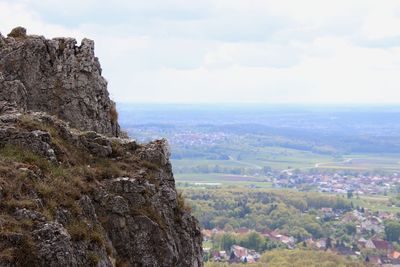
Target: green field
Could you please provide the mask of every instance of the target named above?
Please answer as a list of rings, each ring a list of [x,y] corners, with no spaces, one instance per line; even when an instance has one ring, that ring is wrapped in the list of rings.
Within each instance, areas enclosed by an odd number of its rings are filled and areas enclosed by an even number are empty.
[[[355,205],[367,208],[373,211],[378,211],[393,212],[397,213],[400,212],[400,207],[392,206],[389,205],[389,197],[383,196],[362,196],[358,198],[353,198],[352,200]]]
[[[305,151],[276,147],[263,147],[261,148],[246,150],[247,151],[239,154],[234,152],[231,153],[228,160],[193,159],[173,160],[174,167],[192,167],[204,165],[226,167],[249,168],[260,169],[267,166],[277,170],[282,170],[290,168],[294,169],[299,168],[299,169],[308,168],[314,168],[316,163],[328,163],[340,160],[328,155],[323,155]]]
[[[189,174],[176,174],[175,178],[177,182],[185,183],[189,183],[191,185],[202,185],[202,184],[206,185],[210,185],[233,186],[231,185],[240,186],[249,186],[253,185],[262,188],[269,188],[273,185],[269,182],[265,182],[265,177],[259,177],[239,175],[225,174],[218,174],[214,173],[208,174],[195,174],[191,173]]]
[[[258,148],[250,153],[243,154],[241,158],[242,161],[259,165],[260,166],[268,166],[274,169],[281,170],[290,168],[294,169],[299,168],[313,168],[317,162],[330,162],[335,161],[335,158],[329,155],[317,154],[309,151],[305,151],[285,148],[279,147],[261,147],[263,148]]]
[[[217,166],[224,168],[262,169],[264,167],[269,167],[276,171],[280,171],[290,169],[308,170],[312,169],[333,170],[345,170],[368,171],[380,170],[383,171],[400,171],[400,154],[355,154],[336,156],[319,154],[308,151],[304,151],[277,147],[264,147],[251,150],[250,152],[242,153],[240,155],[233,153],[229,156],[229,160],[191,159],[177,160],[173,160],[173,167],[178,168],[186,167],[207,166],[212,167]]]
[[[361,171],[366,170],[399,171],[400,169],[400,154],[356,154],[352,155],[347,155],[343,156],[343,160],[339,161],[326,163],[322,163],[318,164],[317,168],[336,169],[359,170]]]

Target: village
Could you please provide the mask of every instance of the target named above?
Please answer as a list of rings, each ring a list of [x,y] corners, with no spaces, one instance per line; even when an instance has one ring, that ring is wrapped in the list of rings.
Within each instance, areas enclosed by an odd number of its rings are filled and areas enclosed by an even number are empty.
[[[294,237],[283,234],[278,230],[265,229],[258,232],[254,230],[242,227],[231,232],[218,228],[202,230],[204,240],[204,244],[213,244],[218,238],[217,237],[228,233],[241,237],[256,232],[270,242],[282,244],[275,249],[309,249],[325,251],[329,251],[338,254],[360,259],[374,265],[381,266],[400,266],[400,247],[398,243],[385,240],[385,227],[384,222],[388,220],[395,220],[397,215],[389,212],[373,212],[363,208],[344,213],[339,211],[335,211],[331,208],[321,208],[318,213],[320,220],[331,220],[343,225],[353,224],[355,227],[351,234],[351,239],[330,237],[318,238],[309,237],[303,240],[298,240]],[[263,251],[258,251],[241,246],[237,244],[232,244],[229,251],[215,249],[205,246],[203,250],[208,260],[218,262],[239,263],[253,263],[258,261]]]
[[[299,189],[310,188],[317,190],[315,191],[323,192],[343,194],[350,192],[354,195],[386,195],[390,192],[397,190],[400,183],[400,174],[396,172],[389,174],[366,174],[358,173],[354,174],[340,173],[339,172],[326,174],[322,173],[297,172],[286,170],[282,172],[275,178],[271,178],[274,187],[279,188],[295,188]]]

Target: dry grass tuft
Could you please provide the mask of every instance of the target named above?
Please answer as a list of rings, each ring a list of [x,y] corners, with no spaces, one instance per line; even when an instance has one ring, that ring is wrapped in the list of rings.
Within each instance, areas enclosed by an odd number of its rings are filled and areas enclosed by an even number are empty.
[[[97,266],[100,261],[100,256],[94,252],[92,251],[87,251],[89,265],[92,266]]]
[[[115,125],[117,124],[118,120],[118,112],[117,112],[115,104],[111,106],[110,111],[110,116],[111,122]]]
[[[66,226],[67,230],[70,235],[72,240],[75,241],[77,241],[88,240],[89,236],[89,232],[88,225],[84,222],[76,220],[68,225]]]

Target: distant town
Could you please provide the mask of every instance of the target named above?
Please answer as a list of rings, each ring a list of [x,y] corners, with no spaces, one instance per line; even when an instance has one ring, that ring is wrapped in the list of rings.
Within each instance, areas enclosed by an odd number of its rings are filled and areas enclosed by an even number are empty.
[[[368,175],[359,173],[359,174],[350,175],[341,173],[321,174],[295,173],[289,170],[281,173],[278,178],[272,178],[270,179],[274,187],[279,188],[296,188],[301,190],[307,188],[314,188],[321,192],[344,194],[348,193],[355,196],[362,195],[388,195],[389,192],[397,192],[400,188],[400,174],[396,172],[389,174],[381,174],[383,175],[372,174]]]
[[[308,238],[299,240],[292,236],[285,235],[276,230],[265,229],[257,233],[271,242],[279,242],[284,247],[288,249],[303,248],[333,252],[341,255],[359,258],[369,263],[377,265],[386,264],[400,264],[400,250],[398,245],[393,245],[393,243],[383,239],[385,230],[384,221],[397,219],[395,214],[388,212],[371,212],[365,209],[355,210],[344,213],[339,211],[335,211],[331,208],[321,208],[318,213],[319,219],[334,221],[346,225],[355,225],[355,229],[348,229],[352,239],[347,240],[331,238]],[[228,251],[222,250],[214,250],[209,247],[204,247],[203,250],[208,260],[220,262],[239,263],[253,263],[258,261],[260,257],[261,252],[234,244]],[[228,233],[243,237],[256,231],[246,228],[240,228],[230,232],[217,228],[202,230],[205,243],[210,242],[218,242],[218,237]]]

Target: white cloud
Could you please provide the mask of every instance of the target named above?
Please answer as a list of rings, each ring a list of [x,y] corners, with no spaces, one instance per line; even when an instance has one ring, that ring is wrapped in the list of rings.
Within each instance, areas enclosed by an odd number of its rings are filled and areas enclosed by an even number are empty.
[[[73,36],[79,39],[88,36],[96,41],[96,52],[100,59],[113,97],[118,101],[173,102],[400,102],[400,45],[400,2],[395,0],[378,1],[374,0],[334,1],[306,0],[302,1],[288,0],[275,1],[271,0],[178,0],[130,1],[126,0],[110,1],[78,0],[8,1],[0,0],[0,30],[5,34],[17,25],[27,26],[29,33],[42,34],[48,37],[63,36]]]
[[[28,28],[30,33],[33,34],[46,35],[47,37],[68,36],[73,36],[79,39],[84,37],[84,35],[80,30],[68,28],[61,25],[45,23],[43,20],[41,20],[39,15],[31,10],[25,5],[21,3],[11,3],[7,1],[0,1],[0,30],[4,35],[12,30],[15,26],[23,25]]]

